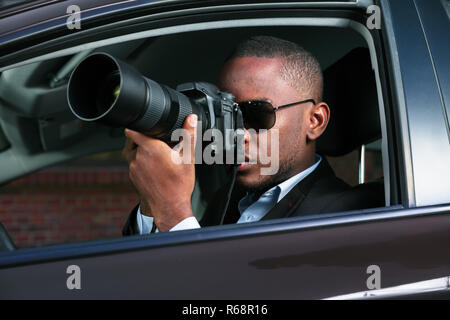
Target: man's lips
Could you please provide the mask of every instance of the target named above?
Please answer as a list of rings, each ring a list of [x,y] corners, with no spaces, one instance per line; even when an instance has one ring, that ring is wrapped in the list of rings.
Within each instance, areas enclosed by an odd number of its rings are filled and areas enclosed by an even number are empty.
[[[238,171],[243,171],[249,168],[257,162],[253,161],[253,162],[248,158],[250,157],[245,156],[244,160],[245,161],[238,166]],[[233,165],[227,164],[227,167],[231,167]]]
[[[248,163],[244,162],[240,164],[238,168],[238,171],[242,171],[245,170],[245,169],[248,165]]]
[[[244,162],[239,165],[238,170],[238,171],[242,171],[246,169],[247,168],[253,164],[251,163],[250,162],[250,161],[248,157],[245,157],[245,158]]]

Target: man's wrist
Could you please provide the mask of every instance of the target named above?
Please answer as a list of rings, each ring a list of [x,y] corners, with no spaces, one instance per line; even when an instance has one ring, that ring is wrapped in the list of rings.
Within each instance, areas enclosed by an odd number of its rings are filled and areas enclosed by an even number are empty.
[[[142,214],[141,209],[140,205],[137,210],[137,218],[138,234],[148,234],[152,232],[153,226],[157,227],[155,225],[153,217],[149,217]],[[183,230],[196,229],[201,228],[200,224],[194,216],[191,216],[184,219],[170,229],[169,231],[178,231]],[[155,232],[160,232],[157,228]]]
[[[167,208],[166,208],[165,212],[161,212],[160,214],[154,216],[154,222],[160,232],[170,231],[173,228],[186,219],[194,217],[191,206],[190,201],[189,203],[179,204],[171,206],[168,213]]]

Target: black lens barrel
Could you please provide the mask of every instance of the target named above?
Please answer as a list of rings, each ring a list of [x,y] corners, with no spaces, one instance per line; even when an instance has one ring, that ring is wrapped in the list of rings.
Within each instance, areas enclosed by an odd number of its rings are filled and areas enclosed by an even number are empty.
[[[83,60],[75,69],[70,78],[67,91],[69,106],[73,113],[80,119],[86,121],[97,121],[112,126],[129,128],[146,134],[150,136],[169,140],[173,130],[181,128],[185,118],[190,114],[200,112],[198,107],[194,105],[189,98],[177,91],[144,77],[131,66],[105,53],[94,53]]]

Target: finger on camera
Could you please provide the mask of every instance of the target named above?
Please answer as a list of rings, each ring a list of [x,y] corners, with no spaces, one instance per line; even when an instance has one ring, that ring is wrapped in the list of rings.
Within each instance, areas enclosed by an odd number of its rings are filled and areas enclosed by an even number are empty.
[[[128,162],[130,162],[135,159],[135,157],[137,149],[137,145],[131,140],[127,138],[125,144],[125,145],[122,151],[122,154]]]
[[[194,155],[196,143],[197,133],[197,126],[198,116],[195,114],[190,114],[185,120],[183,127],[185,129],[186,129],[189,135],[190,140],[191,156],[192,160],[194,159]]]
[[[145,143],[147,139],[149,139],[150,138],[141,133],[140,132],[129,129],[125,129],[124,134],[125,132],[125,136],[135,144],[138,146]]]
[[[163,149],[168,148],[167,144],[159,139],[148,136],[136,131],[128,129],[125,129],[125,135],[131,140],[138,146],[137,152],[144,152],[148,154],[153,154],[159,152]]]

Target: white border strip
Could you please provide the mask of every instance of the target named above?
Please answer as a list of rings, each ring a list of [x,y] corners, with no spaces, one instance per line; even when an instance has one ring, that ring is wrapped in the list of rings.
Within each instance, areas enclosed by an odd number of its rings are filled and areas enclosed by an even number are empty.
[[[430,280],[418,282],[397,286],[387,288],[383,289],[365,291],[349,294],[336,296],[323,299],[324,300],[343,300],[364,299],[368,299],[393,298],[397,297],[401,298],[409,295],[418,294],[429,293],[439,291],[450,290],[450,276],[444,277]]]

